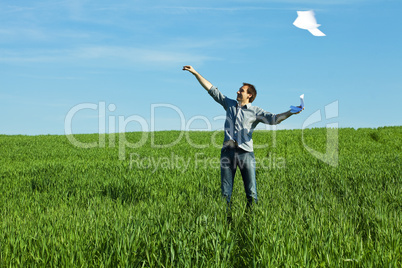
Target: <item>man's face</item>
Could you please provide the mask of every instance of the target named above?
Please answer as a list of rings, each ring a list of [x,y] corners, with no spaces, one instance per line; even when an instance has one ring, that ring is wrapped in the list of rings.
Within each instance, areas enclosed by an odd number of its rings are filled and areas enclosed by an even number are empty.
[[[244,86],[246,85],[243,86],[238,90],[237,95],[237,101],[246,102],[248,102],[248,100],[251,96],[252,95],[247,92],[248,86]]]

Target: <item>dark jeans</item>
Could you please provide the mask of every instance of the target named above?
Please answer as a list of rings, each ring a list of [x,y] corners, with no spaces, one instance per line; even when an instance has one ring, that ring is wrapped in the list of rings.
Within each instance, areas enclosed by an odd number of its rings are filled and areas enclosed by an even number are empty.
[[[221,167],[221,188],[222,194],[230,208],[230,201],[232,193],[235,174],[238,166],[242,176],[247,199],[247,205],[250,206],[255,202],[257,202],[256,173],[255,171],[256,165],[255,157],[253,152],[248,152],[244,150],[239,148],[223,147],[221,151],[221,157],[220,161]]]

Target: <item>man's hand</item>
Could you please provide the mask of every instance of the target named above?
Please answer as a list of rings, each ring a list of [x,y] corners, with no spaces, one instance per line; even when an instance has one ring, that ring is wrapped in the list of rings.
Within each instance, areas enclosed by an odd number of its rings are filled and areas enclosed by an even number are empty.
[[[300,104],[300,106],[296,106],[303,109],[298,112],[294,114],[298,114],[302,112],[305,108],[305,107],[302,108]]]
[[[183,70],[185,71],[189,71],[190,73],[195,74],[197,73],[193,67],[189,65],[185,65],[187,66],[183,66]]]
[[[188,65],[185,66],[184,65],[182,70],[187,71],[188,71],[194,75],[202,86],[208,91],[212,86],[212,84],[199,74],[192,66]]]

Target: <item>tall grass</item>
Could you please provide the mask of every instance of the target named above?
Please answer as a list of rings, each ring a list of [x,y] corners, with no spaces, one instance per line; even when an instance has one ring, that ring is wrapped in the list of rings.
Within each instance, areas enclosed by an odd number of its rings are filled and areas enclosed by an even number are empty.
[[[223,133],[201,132],[187,133],[193,145],[183,138],[174,147],[154,148],[149,140],[139,148],[126,148],[126,160],[119,160],[118,136],[115,143],[107,143],[105,147],[81,149],[71,145],[65,136],[0,136],[0,267],[26,266],[167,267],[248,267],[252,266],[271,267],[285,266],[320,267],[402,267],[402,182],[401,169],[402,127],[387,127],[375,129],[339,129],[339,162],[335,168],[310,155],[302,141],[302,133],[307,146],[325,153],[326,129],[288,130],[273,132],[255,131],[254,143],[268,146],[254,150],[257,160],[257,185],[259,202],[252,212],[245,212],[245,195],[240,174],[236,174],[233,198],[233,223],[227,224],[225,204],[220,195],[219,148],[210,145],[212,135],[217,140],[223,139]],[[175,131],[154,132],[154,144],[164,145],[176,140],[180,133]],[[98,140],[98,135],[76,135],[77,140],[88,142]],[[140,139],[142,133],[126,133],[126,139],[134,142]],[[208,146],[196,148],[195,144]]]

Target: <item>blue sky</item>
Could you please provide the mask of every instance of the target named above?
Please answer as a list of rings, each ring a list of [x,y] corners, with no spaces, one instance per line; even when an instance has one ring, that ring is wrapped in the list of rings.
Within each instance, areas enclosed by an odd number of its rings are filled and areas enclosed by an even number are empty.
[[[181,70],[183,65],[191,65],[228,97],[235,98],[237,89],[245,82],[254,84],[259,94],[253,104],[273,113],[285,112],[292,105],[299,105],[299,94],[305,94],[306,110],[282,122],[278,129],[322,127],[334,122],[337,126],[358,128],[402,125],[399,107],[402,100],[402,24],[399,19],[402,9],[402,0],[383,1],[371,0],[309,1],[293,0],[183,1],[175,0],[153,1],[105,1],[101,0],[35,1],[20,1],[2,0],[0,6],[0,134],[65,134],[66,117],[70,116],[72,134],[120,131],[141,131],[179,129],[184,126],[188,129],[218,129],[223,127],[224,110],[211,98],[190,73]],[[315,38],[308,31],[297,28],[291,23],[297,18],[296,10],[315,10],[320,29],[328,36]],[[320,111],[322,120],[316,122],[310,117]],[[337,111],[325,111],[325,107],[331,107]]]

